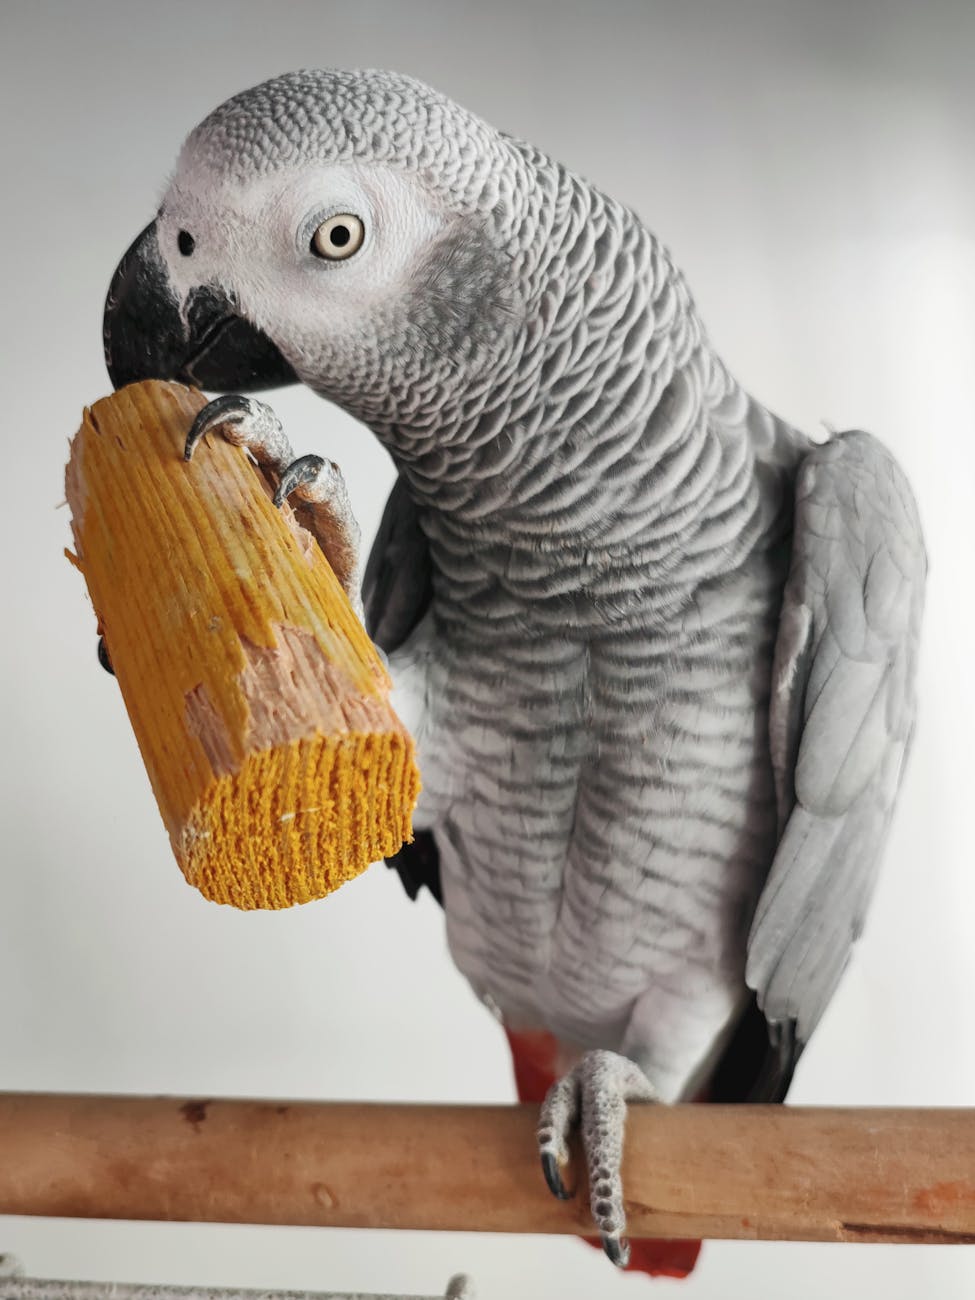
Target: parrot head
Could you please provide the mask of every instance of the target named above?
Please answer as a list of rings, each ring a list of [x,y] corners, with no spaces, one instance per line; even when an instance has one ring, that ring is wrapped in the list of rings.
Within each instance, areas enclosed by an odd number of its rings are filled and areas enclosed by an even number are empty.
[[[209,389],[243,393],[300,381],[374,425],[424,424],[424,410],[458,402],[505,364],[524,318],[525,213],[533,191],[529,167],[516,144],[427,86],[394,73],[314,71],[284,75],[236,96],[216,109],[188,136],[155,220],[133,242],[113,276],[104,315],[105,358],[114,387],[145,378],[175,379]]]

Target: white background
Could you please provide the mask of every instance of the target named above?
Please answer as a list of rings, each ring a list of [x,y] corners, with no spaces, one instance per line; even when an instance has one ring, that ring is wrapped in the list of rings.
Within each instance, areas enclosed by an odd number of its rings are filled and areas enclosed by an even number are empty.
[[[60,503],[66,444],[84,405],[107,392],[99,338],[103,293],[119,255],[152,213],[183,135],[218,101],[259,79],[299,66],[388,66],[426,79],[499,126],[534,141],[637,209],[678,254],[716,342],[734,371],[764,402],[801,426],[869,427],[895,448],[917,489],[932,559],[918,738],[865,940],[796,1077],[795,1102],[926,1105],[975,1103],[975,886],[973,882],[975,473],[973,387],[975,272],[971,5],[942,3],[576,4],[174,3],[10,4],[0,7],[3,173],[0,516],[3,597],[0,948],[0,1088],[332,1098],[507,1100],[513,1095],[502,1036],[448,962],[439,912],[428,898],[413,906],[381,866],[329,900],[281,915],[243,915],[208,904],[184,883],[171,857],[115,685],[96,665],[94,622],[79,579],[61,555],[69,524]],[[0,1249],[18,1252],[34,1274],[280,1287],[435,1292],[455,1269],[473,1272],[483,1297],[641,1297],[654,1283],[617,1275],[597,1253],[569,1240],[0,1219]],[[975,1250],[962,1248],[711,1244],[681,1296],[700,1298],[968,1297],[975,1293]],[[367,536],[376,525],[391,470],[369,433],[302,391],[275,400],[299,451],[322,450],[342,463]]]

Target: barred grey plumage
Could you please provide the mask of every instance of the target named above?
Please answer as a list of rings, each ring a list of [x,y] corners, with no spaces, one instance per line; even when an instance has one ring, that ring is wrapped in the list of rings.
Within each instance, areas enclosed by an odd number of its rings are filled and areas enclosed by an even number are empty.
[[[206,284],[273,344],[296,377],[367,423],[390,451],[400,475],[367,576],[366,611],[389,656],[404,716],[417,732],[424,788],[416,820],[436,841],[451,954],[508,1028],[553,1034],[565,1069],[599,1049],[598,1069],[578,1074],[578,1088],[607,1087],[606,1049],[637,1063],[660,1099],[688,1097],[716,1082],[757,998],[769,1022],[769,1043],[741,1067],[740,1094],[779,1096],[840,975],[863,917],[910,737],[925,558],[914,502],[894,459],[870,436],[850,432],[819,447],[743,393],[711,346],[680,272],[637,216],[529,145],[501,134],[423,85],[390,73],[306,72],[278,78],[223,104],[190,135],[157,220],[128,257],[162,275],[182,314],[182,361],[168,369],[216,363],[215,334],[193,352],[192,297]],[[332,267],[308,255],[309,234],[332,213],[350,211],[366,223],[362,251]],[[617,1259],[623,1211],[616,1191],[596,1204],[596,1219]],[[126,276],[121,271],[106,314],[109,363],[120,373],[117,309]],[[586,1135],[595,1172],[617,1159],[596,1132]],[[563,1145],[549,1109],[543,1149],[556,1163]],[[193,233],[194,257],[179,256],[179,230]]]

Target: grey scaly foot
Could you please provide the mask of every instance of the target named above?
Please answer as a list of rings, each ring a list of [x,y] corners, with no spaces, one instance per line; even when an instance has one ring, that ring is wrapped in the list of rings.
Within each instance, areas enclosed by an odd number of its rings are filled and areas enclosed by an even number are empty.
[[[276,506],[288,499],[301,524],[315,537],[357,613],[362,616],[361,593],[360,532],[340,469],[332,462],[312,454],[296,459],[280,422],[270,407],[255,399],[234,394],[215,398],[199,411],[186,439],[184,458],[189,462],[198,443],[207,434],[216,430],[232,444],[245,447],[258,463],[273,490]]]
[[[550,1088],[541,1107],[537,1135],[543,1170],[549,1188],[560,1200],[570,1197],[562,1177],[568,1161],[568,1138],[573,1128],[580,1124],[589,1175],[591,1210],[606,1254],[618,1267],[625,1267],[629,1259],[629,1245],[624,1236],[625,1226],[621,1166],[627,1102],[656,1102],[656,1091],[636,1063],[611,1051],[589,1051],[576,1066]]]

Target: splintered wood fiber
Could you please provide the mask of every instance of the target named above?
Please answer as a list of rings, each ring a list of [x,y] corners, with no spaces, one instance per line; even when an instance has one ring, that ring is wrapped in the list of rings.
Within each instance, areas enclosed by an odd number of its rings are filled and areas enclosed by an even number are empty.
[[[188,464],[182,455],[186,434],[205,397],[181,385],[152,381],[129,386],[87,408],[72,446],[65,480],[76,553],[166,828],[183,874],[208,898],[242,908],[282,908],[321,897],[411,839],[411,814],[420,788],[413,741],[389,705],[389,676],[322,552],[288,507],[275,508],[269,486],[246,453],[215,434],[204,439]]]

